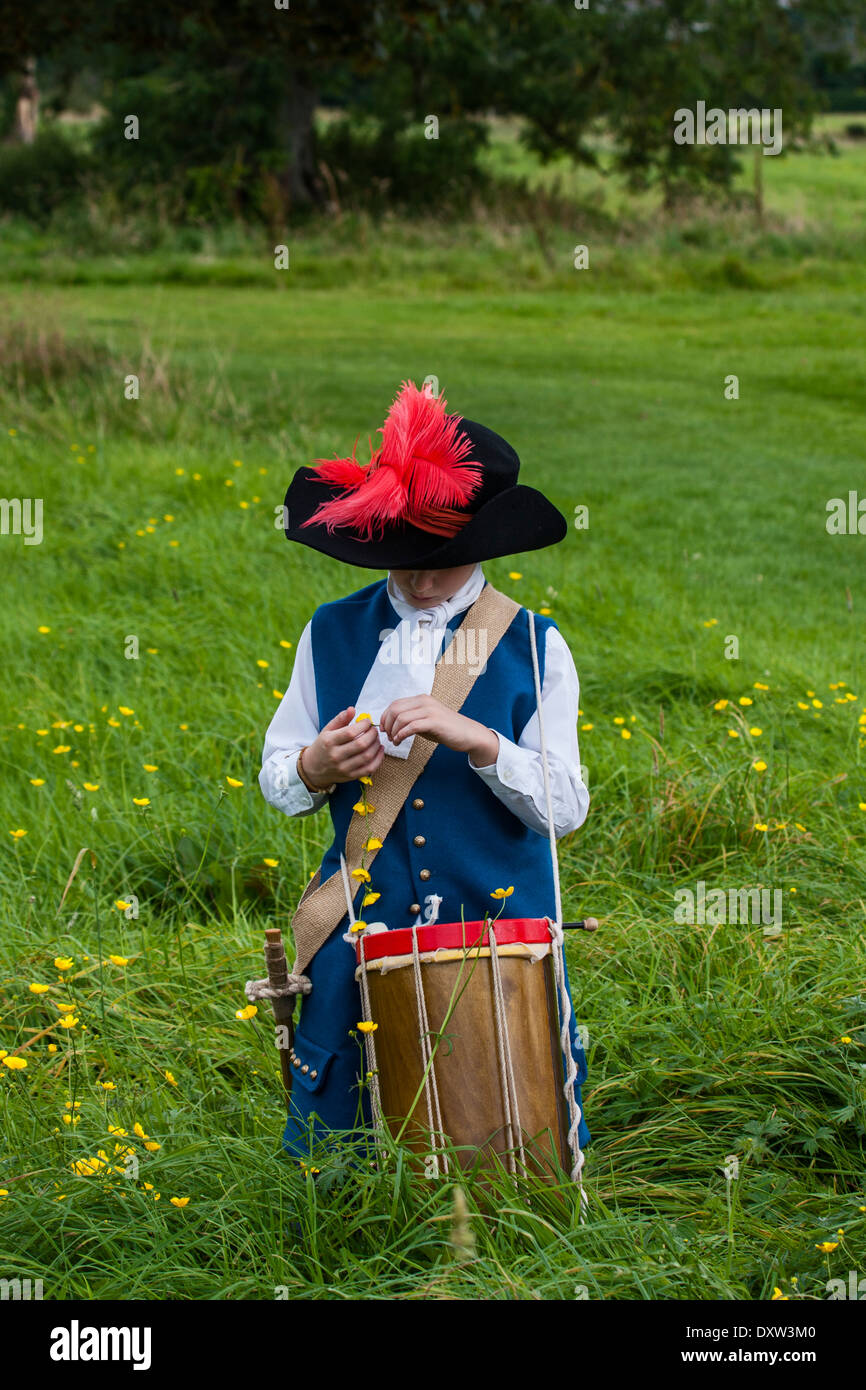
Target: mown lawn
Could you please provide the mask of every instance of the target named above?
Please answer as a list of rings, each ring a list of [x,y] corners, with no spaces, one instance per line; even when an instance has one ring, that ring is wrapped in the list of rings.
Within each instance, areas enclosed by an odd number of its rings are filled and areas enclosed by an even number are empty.
[[[0,1276],[44,1278],[46,1297],[301,1298],[715,1298],[826,1297],[826,1279],[864,1266],[866,1097],[864,536],[827,534],[826,502],[866,486],[862,460],[863,274],[856,256],[810,260],[793,230],[780,255],[730,244],[601,250],[607,274],[550,269],[533,239],[457,230],[434,241],[390,226],[338,257],[303,235],[279,286],[262,247],[245,250],[243,284],[218,284],[220,260],[170,279],[164,257],[80,258],[76,284],[62,246],[47,249],[38,283],[16,282],[14,239],[2,289],[3,321],[58,333],[53,341],[20,329],[2,338],[0,492],[45,499],[42,544],[3,534],[0,1030],[2,1103]],[[318,1184],[281,1156],[277,1068],[266,1011],[240,1021],[244,979],[259,974],[263,926],[285,922],[329,838],[326,817],[292,825],[262,801],[256,780],[264,731],[291,672],[292,647],[314,606],[374,577],[286,544],[273,520],[293,469],[375,430],[401,379],[436,374],[452,409],[494,426],[518,447],[526,477],[570,516],[586,505],[590,523],[553,550],[485,564],[489,579],[534,609],[548,605],[574,653],[582,687],[581,750],[593,801],[587,825],[560,845],[565,917],[600,916],[601,931],[567,943],[579,1014],[589,1031],[587,1224],[578,1226],[574,1193],[514,1193],[495,1202],[476,1181],[465,1184],[475,1257],[470,1263],[451,1185],[415,1179],[397,1159],[378,1175],[326,1159]],[[702,880],[711,888],[782,890],[783,925],[680,923],[674,896]],[[126,374],[140,374],[141,400],[122,398]],[[827,200],[825,247],[834,244],[833,201]],[[739,377],[739,400],[724,399],[728,375]],[[728,1184],[722,1168],[735,1155],[740,1177]],[[89,853],[59,906],[78,853]]]

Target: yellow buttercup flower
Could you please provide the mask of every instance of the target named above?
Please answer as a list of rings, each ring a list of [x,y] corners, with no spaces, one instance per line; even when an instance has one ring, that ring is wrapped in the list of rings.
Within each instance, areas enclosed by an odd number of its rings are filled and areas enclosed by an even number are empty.
[[[56,957],[53,962],[55,967],[59,971],[65,971],[72,968],[74,963],[72,958]]]
[[[363,868],[358,868],[351,871],[351,877],[358,879],[365,882],[370,882],[371,876],[367,870]]]
[[[367,713],[361,713],[357,714],[354,722],[359,722],[365,719],[372,721],[371,716]]]
[[[37,994],[41,994],[49,991],[50,987],[48,984],[36,983],[30,983],[29,988],[30,992]]]
[[[263,863],[267,866],[273,868],[277,867],[279,862],[276,858],[264,858]]]
[[[158,765],[147,764],[143,764],[143,769],[148,772],[154,772],[158,770]]]
[[[839,1242],[832,1242],[826,1241],[819,1244],[814,1247],[823,1253],[830,1253],[837,1248],[838,1248]]]
[[[164,1075],[169,1084],[177,1087],[177,1083],[173,1075],[170,1071],[165,1071]]]
[[[24,1058],[17,1056],[3,1056],[2,1061],[3,1065],[10,1069],[15,1070],[25,1069],[28,1065]]]
[[[754,829],[758,831],[765,832],[768,830],[768,825],[765,823],[755,823]]]
[[[366,804],[362,802],[358,802],[352,808],[358,815],[367,815],[372,813],[375,809],[375,807]]]
[[[150,805],[150,798],[133,798],[133,803],[137,806],[142,807]]]
[[[108,959],[117,966],[126,966],[129,962],[127,958],[117,955],[111,954]]]
[[[104,1166],[102,1162],[97,1159],[82,1159],[71,1163],[70,1168],[77,1174],[82,1176],[91,1175],[97,1172],[100,1168]]]
[[[79,1023],[80,1019],[71,1014],[69,1014],[58,1019],[58,1025],[69,1031]]]
[[[244,783],[240,780],[236,779],[226,775],[226,781],[228,785],[234,788],[242,787]]]
[[[160,1150],[161,1146],[158,1142],[151,1140],[146,1142],[144,1146],[147,1150],[151,1152],[155,1152]]]
[[[753,704],[753,701],[751,697],[741,696],[738,702],[741,706],[749,706]]]
[[[256,1016],[258,1011],[257,1006],[250,1004],[240,1009],[235,1012],[235,1017],[240,1020],[249,1020]]]
[[[503,899],[514,893],[514,886],[510,886],[507,888],[498,888],[492,891],[490,895],[491,896],[498,899]]]
[[[362,907],[368,906],[376,902],[380,897],[382,895],[378,892],[367,892],[362,899]]]
[[[727,699],[719,699],[714,705],[714,710],[724,710],[727,706],[729,702]]]
[[[30,780],[32,785],[37,786],[41,786],[45,784],[45,779],[39,778],[31,778]]]
[[[83,788],[89,792],[94,792],[99,790],[100,784],[98,784],[87,782],[83,782]]]
[[[631,731],[627,729],[623,729],[620,731],[622,739],[630,739],[632,736]]]
[[[366,1034],[372,1033],[374,1031],[379,1027],[377,1023],[365,1021],[360,1021],[357,1025],[358,1030]]]
[[[383,842],[375,837],[369,837],[363,847],[366,851],[378,850],[383,847]]]
[[[169,1202],[179,1208],[183,1208],[189,1203],[190,1199],[189,1197],[171,1197]]]
[[[28,832],[26,829],[18,828],[9,832],[14,840],[19,840],[26,836]]]
[[[753,767],[755,771],[762,772],[767,769],[767,764],[763,760],[759,760],[754,762]]]
[[[149,1137],[145,1132],[139,1122],[135,1122],[133,1128],[136,1135],[143,1140],[147,1140]]]
[[[365,930],[367,926],[366,922],[362,920],[357,920],[351,924],[350,929],[353,932],[359,932]]]

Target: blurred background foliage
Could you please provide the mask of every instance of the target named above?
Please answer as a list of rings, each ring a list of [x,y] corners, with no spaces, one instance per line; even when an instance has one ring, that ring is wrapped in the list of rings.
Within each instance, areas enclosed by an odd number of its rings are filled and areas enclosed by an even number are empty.
[[[0,12],[0,211],[45,224],[58,211],[121,201],[127,211],[157,207],[172,224],[213,224],[238,218],[278,230],[303,217],[347,209],[452,215],[490,184],[483,156],[492,117],[515,119],[525,148],[544,163],[561,159],[623,174],[632,189],[658,188],[668,208],[685,196],[729,194],[748,151],[725,145],[674,145],[673,112],[703,99],[709,106],[783,108],[786,150],[808,141],[814,112],[824,109],[866,112],[866,17],[860,0],[596,0],[585,10],[554,1],[418,0],[359,6],[338,0],[281,10],[248,0],[153,1],[146,6],[115,0],[85,8],[35,0],[25,8]],[[126,138],[128,117],[138,117],[139,137]],[[430,138],[429,117],[440,122],[439,139]]]

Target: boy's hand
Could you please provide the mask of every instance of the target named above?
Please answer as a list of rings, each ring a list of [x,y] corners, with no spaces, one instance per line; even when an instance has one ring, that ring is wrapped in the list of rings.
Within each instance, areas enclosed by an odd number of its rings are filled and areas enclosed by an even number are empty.
[[[355,723],[355,706],[343,710],[327,723],[303,754],[303,768],[307,778],[311,783],[321,788],[371,775],[381,766],[385,755],[376,726],[368,719]]]
[[[468,753],[474,766],[481,767],[495,763],[499,749],[499,739],[496,733],[478,722],[451,710],[431,695],[420,695],[400,698],[391,702],[381,716],[380,727],[395,746],[415,734],[421,734],[454,750]]]

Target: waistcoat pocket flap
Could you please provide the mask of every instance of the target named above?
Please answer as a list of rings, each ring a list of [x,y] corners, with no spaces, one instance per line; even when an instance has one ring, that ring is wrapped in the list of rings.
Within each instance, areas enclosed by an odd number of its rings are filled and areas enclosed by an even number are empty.
[[[294,1045],[290,1055],[292,1067],[293,1081],[309,1092],[314,1093],[318,1092],[324,1084],[336,1053],[328,1050],[306,1038],[300,1031],[295,1031]]]

